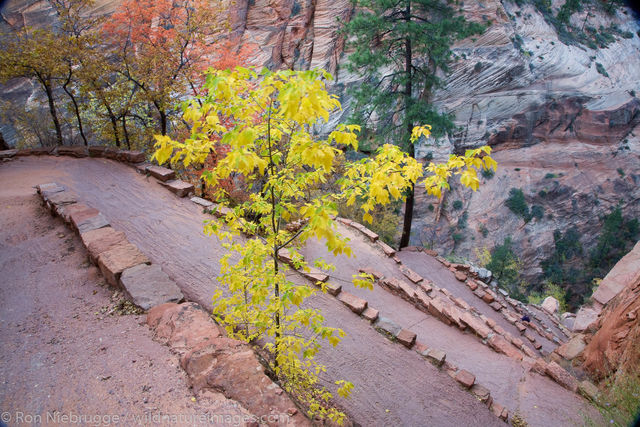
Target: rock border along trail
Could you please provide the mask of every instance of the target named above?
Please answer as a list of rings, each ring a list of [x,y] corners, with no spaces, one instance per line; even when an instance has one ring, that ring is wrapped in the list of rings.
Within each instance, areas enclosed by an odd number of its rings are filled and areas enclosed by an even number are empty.
[[[358,224],[354,228],[360,236],[341,225],[340,231],[351,238],[355,246],[356,260],[336,260],[341,284],[319,272],[306,275],[312,280],[329,280],[330,292],[349,307],[344,307],[328,295],[320,294],[310,299],[309,304],[322,309],[330,324],[343,328],[348,335],[337,349],[322,352],[318,358],[330,368],[328,374],[352,380],[356,386],[354,399],[340,402],[357,423],[383,423],[453,425],[471,417],[474,423],[491,424],[499,421],[482,408],[486,403],[499,418],[507,419],[508,413],[521,412],[531,425],[567,424],[576,420],[577,413],[584,409],[585,402],[545,378],[530,373],[535,361],[526,355],[536,355],[530,344],[511,335],[517,325],[506,304],[491,329],[491,321],[462,299],[402,266],[403,252],[397,257],[392,248],[378,242],[376,235]],[[135,174],[132,169],[105,160],[91,159],[77,161],[61,158],[26,159],[18,160],[16,169],[47,169],[57,181],[70,188],[91,206],[95,206],[147,254],[152,263],[158,262],[176,282],[186,297],[207,307],[214,287],[221,249],[216,239],[202,235],[201,224],[206,216],[201,210],[206,201],[195,199],[193,203],[177,199],[155,184]],[[418,288],[412,286],[391,287],[380,276],[373,293],[352,288],[349,277],[359,269],[374,265],[379,268],[381,261],[389,278],[399,277],[422,285]],[[421,310],[379,286],[386,283],[386,288],[398,294],[399,289],[430,289],[431,301],[441,299],[456,310],[465,312],[464,318],[451,314],[451,308],[444,311]],[[380,316],[390,316],[405,328],[393,337],[408,348],[414,347],[421,355],[389,342],[367,325],[378,317],[378,311]],[[489,335],[506,337],[505,345],[519,344],[520,350],[513,348],[517,353],[524,352],[525,364],[495,353],[481,342]],[[442,349],[447,350],[442,372],[422,359],[422,355],[436,360]],[[310,258],[324,255],[318,245],[311,244],[302,251]],[[444,323],[457,323],[459,328],[470,327],[481,337],[476,338]],[[544,342],[550,335],[538,329],[536,338]],[[416,304],[419,299],[417,294],[408,295],[406,299]],[[295,281],[305,280],[292,272],[290,277]],[[352,312],[364,315],[359,321]],[[558,410],[558,402],[564,403],[564,408]],[[475,323],[479,319],[490,327]],[[410,264],[413,269],[419,270],[419,265]],[[445,373],[462,385],[456,385]],[[434,287],[440,296],[435,298]],[[545,342],[543,351],[551,342]],[[464,392],[470,387],[472,394]]]

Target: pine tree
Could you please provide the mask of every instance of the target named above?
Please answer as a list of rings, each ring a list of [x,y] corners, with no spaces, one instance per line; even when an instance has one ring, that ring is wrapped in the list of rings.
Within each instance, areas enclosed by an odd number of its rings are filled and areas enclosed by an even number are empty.
[[[450,117],[437,111],[430,102],[433,92],[441,83],[437,75],[439,71],[446,72],[452,54],[451,47],[454,41],[482,31],[482,25],[469,23],[450,6],[452,2],[444,0],[352,0],[358,11],[345,28],[350,38],[350,47],[355,50],[349,57],[349,69],[365,77],[365,81],[354,91],[355,103],[353,120],[362,125],[375,122],[376,134],[391,139],[411,156],[415,157],[414,147],[410,140],[411,131],[417,124],[428,123],[441,134],[454,128]],[[400,247],[408,246],[414,205],[414,188],[408,191],[405,206],[404,223]]]

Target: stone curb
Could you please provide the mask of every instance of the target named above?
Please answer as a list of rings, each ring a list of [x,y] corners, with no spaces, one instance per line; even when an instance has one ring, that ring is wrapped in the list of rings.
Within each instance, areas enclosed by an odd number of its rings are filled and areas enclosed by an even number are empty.
[[[55,183],[37,185],[36,190],[53,215],[59,215],[67,225],[79,234],[92,263],[98,266],[106,281],[113,287],[123,289],[131,302],[145,310],[162,303],[183,301],[184,297],[176,284],[157,266],[149,267],[141,272],[141,266],[151,265],[151,261],[134,245],[127,240],[124,233],[115,231],[101,212],[77,201],[64,187]],[[122,274],[127,278],[124,283],[121,279]],[[154,283],[151,287],[148,282],[151,278]]]

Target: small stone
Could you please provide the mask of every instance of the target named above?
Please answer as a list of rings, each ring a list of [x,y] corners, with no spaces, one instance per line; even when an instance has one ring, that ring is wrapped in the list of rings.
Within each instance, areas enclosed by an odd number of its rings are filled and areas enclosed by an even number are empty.
[[[520,322],[516,322],[515,325],[518,330],[521,334],[525,332],[526,331],[526,327],[521,323]]]
[[[574,392],[576,392],[578,388],[578,381],[572,376],[564,369],[554,361],[552,361],[547,365],[546,370],[547,375],[555,381],[564,387]]]
[[[378,271],[375,270],[371,268],[360,268],[358,272],[372,275],[375,280],[380,280],[384,278],[384,275]]]
[[[367,301],[343,290],[337,297],[337,299],[347,306],[350,310],[359,315],[367,308]]]
[[[325,282],[328,280],[329,276],[320,270],[313,267],[308,266],[304,269],[298,270],[304,277],[311,281],[315,283],[320,282]]]
[[[411,348],[414,344],[416,339],[416,335],[415,333],[411,331],[406,329],[402,329],[398,334],[396,337],[397,340],[407,348]]]
[[[482,402],[486,404],[490,397],[490,391],[485,387],[481,385],[476,383],[471,388],[471,393]]]
[[[430,349],[425,353],[427,354],[423,353],[422,355],[427,358],[430,362],[439,367],[443,365],[446,360],[446,353],[440,350],[436,349]]]
[[[475,381],[475,376],[468,371],[467,371],[463,369],[457,373],[455,377],[456,381],[466,388],[470,388],[474,385]]]
[[[533,344],[535,349],[538,350],[539,350],[543,347],[542,346],[539,342],[534,342]]]
[[[455,278],[460,281],[463,282],[465,282],[467,279],[467,275],[460,271],[456,271],[455,274]]]
[[[371,307],[367,307],[362,313],[362,317],[367,320],[371,322],[375,322],[377,319],[379,315],[379,311]]]
[[[495,320],[491,318],[487,318],[485,322],[487,325],[493,329],[496,325],[496,321]]]
[[[151,265],[141,264],[124,270],[120,276],[119,283],[129,295],[133,303],[144,310],[148,310],[153,307],[160,304],[172,302],[179,303],[184,297],[180,290],[174,281],[170,279],[166,273],[164,273],[158,265]]]
[[[326,289],[327,293],[328,293],[333,296],[336,296],[341,293],[342,289],[341,285],[330,282],[327,282],[323,285]]]
[[[534,335],[529,331],[527,330],[524,334],[525,338],[527,338],[530,342],[534,342],[536,339]]]
[[[110,226],[110,224],[106,218],[101,214],[103,213],[98,213],[97,215],[87,218],[80,222],[77,226],[78,232],[81,233]]]
[[[184,197],[193,192],[194,188],[193,184],[179,180],[171,180],[164,182],[160,183],[179,197]]]
[[[491,308],[495,310],[496,311],[500,311],[502,309],[502,305],[499,302],[495,301],[490,304],[489,304]],[[484,298],[483,299],[484,301]]]
[[[492,295],[488,292],[486,292],[482,298],[485,303],[489,304],[493,303],[495,299],[493,295]]]
[[[103,275],[109,284],[117,288],[120,276],[124,270],[139,264],[150,264],[150,260],[143,254],[139,251],[137,247],[129,243],[123,243],[115,247],[100,254],[98,258],[98,264]]]
[[[375,329],[391,337],[395,338],[402,328],[390,319],[383,317],[379,317],[377,321],[376,321],[374,325]]]
[[[600,392],[597,386],[587,380],[583,380],[579,385],[579,392],[585,397],[593,401],[597,403]]]
[[[89,156],[94,157],[102,157],[107,147],[103,146],[89,146],[88,149]]]
[[[0,151],[0,159],[7,159],[12,158],[18,154],[18,150],[16,149],[12,149],[8,150]]]
[[[411,281],[416,284],[420,283],[423,279],[422,277],[415,272],[409,268],[405,266],[400,266],[400,270],[404,276],[408,278]]]
[[[522,360],[523,356],[513,345],[506,341],[506,339],[499,335],[495,334],[489,338],[488,342],[489,346],[495,350],[496,352],[504,354],[517,360]]]
[[[60,155],[69,156],[79,158],[88,157],[89,154],[87,148],[83,146],[58,146],[57,149],[57,154]]]
[[[435,250],[427,249],[423,249],[423,251],[424,253],[433,257],[437,257],[438,255],[438,254]]]
[[[145,153],[141,151],[120,150],[118,153],[118,158],[122,161],[133,163],[138,163],[145,162],[146,158]]]
[[[392,257],[396,254],[396,250],[384,242],[378,239],[377,243],[378,245],[388,257]]]
[[[100,254],[117,246],[126,241],[126,237],[124,233],[113,229],[111,226],[92,230],[80,234],[82,240],[89,253],[90,259],[96,264]]]
[[[402,262],[397,256],[393,256],[392,258],[396,264],[401,264]]]
[[[175,179],[175,171],[170,169],[159,166],[151,166],[147,168],[147,172],[160,181],[165,182],[170,180]]]
[[[475,291],[478,287],[478,285],[473,280],[469,279],[464,283],[472,290],[470,291]]]
[[[199,197],[192,197],[190,200],[194,203],[206,208],[209,207],[211,207],[213,204],[214,203],[210,201]]]

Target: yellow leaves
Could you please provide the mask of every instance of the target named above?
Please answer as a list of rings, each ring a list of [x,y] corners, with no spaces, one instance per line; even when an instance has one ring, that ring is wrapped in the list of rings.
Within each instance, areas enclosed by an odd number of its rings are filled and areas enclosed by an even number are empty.
[[[171,157],[174,148],[172,139],[168,136],[164,135],[155,135],[156,143],[155,145],[156,149],[151,158],[152,160],[156,160],[159,164],[164,164]]]
[[[462,172],[460,180],[463,185],[475,191],[479,188],[479,180],[477,176],[477,173],[475,169],[468,168]]]
[[[419,136],[423,136],[428,139],[431,133],[431,128],[433,128],[429,125],[424,125],[422,126],[416,126],[412,129],[412,133],[410,139],[411,142],[413,143],[421,137]]]

